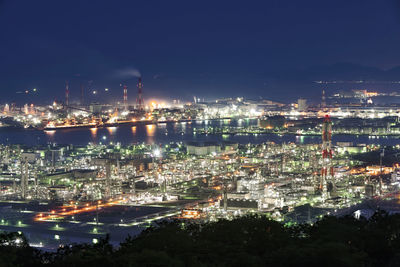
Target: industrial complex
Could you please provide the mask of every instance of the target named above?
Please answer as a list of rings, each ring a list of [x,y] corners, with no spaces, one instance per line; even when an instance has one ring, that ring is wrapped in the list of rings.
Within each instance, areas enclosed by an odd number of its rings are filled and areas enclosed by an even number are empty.
[[[102,127],[110,128],[126,125],[133,128],[142,123],[153,128],[163,124],[184,124],[194,122],[235,120],[235,126],[196,124],[192,131],[194,137],[223,136],[222,142],[199,138],[188,141],[180,141],[143,143],[132,140],[130,144],[109,141],[105,138],[83,145],[47,143],[34,145],[12,144],[1,144],[0,155],[1,170],[0,177],[1,190],[0,195],[0,230],[24,232],[33,246],[51,250],[61,245],[76,242],[96,242],[106,234],[111,234],[111,243],[118,244],[129,234],[134,235],[158,221],[174,219],[200,221],[214,221],[224,218],[233,218],[250,213],[266,214],[276,220],[287,222],[312,222],[326,214],[332,214],[360,212],[359,206],[366,201],[389,199],[399,190],[400,167],[396,161],[385,161],[385,147],[378,142],[370,144],[334,141],[335,133],[353,136],[365,135],[378,137],[397,134],[400,107],[348,106],[327,105],[324,92],[320,106],[308,107],[305,99],[300,99],[297,105],[285,105],[269,101],[255,101],[240,99],[221,99],[211,102],[201,102],[196,98],[190,103],[168,106],[144,105],[141,79],[139,79],[136,105],[130,107],[127,97],[127,86],[123,84],[123,101],[121,105],[106,105],[94,104],[74,107],[69,105],[69,85],[66,83],[66,102],[40,107],[26,105],[21,109],[4,105],[2,116],[3,128],[18,128],[23,131],[62,131],[72,128],[89,128],[92,132]],[[234,136],[255,136],[264,134],[307,136],[316,136],[315,142],[238,142],[228,138]],[[256,119],[256,124],[243,126],[241,120]],[[397,157],[397,147],[393,145],[388,153]]]

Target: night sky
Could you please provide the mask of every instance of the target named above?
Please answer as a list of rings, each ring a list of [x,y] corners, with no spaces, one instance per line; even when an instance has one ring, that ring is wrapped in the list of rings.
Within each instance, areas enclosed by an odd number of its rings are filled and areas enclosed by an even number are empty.
[[[400,1],[388,0],[331,0],[197,1],[138,1],[26,0],[0,0],[0,104],[10,101],[47,103],[55,99],[63,99],[65,81],[69,80],[71,84],[71,99],[79,99],[79,85],[99,91],[98,95],[87,100],[101,100],[106,98],[110,101],[122,96],[121,82],[125,80],[129,87],[129,98],[133,101],[136,96],[135,77],[139,71],[143,77],[145,98],[176,97],[188,100],[195,96],[209,98],[225,96],[242,96],[287,101],[303,96],[312,98],[319,95],[324,85],[314,83],[315,80],[369,80],[368,85],[353,84],[325,85],[329,90],[372,88],[398,91],[400,87],[386,82],[400,79],[400,44]],[[16,93],[38,88],[36,95]],[[109,93],[103,92],[106,87],[111,89]]]

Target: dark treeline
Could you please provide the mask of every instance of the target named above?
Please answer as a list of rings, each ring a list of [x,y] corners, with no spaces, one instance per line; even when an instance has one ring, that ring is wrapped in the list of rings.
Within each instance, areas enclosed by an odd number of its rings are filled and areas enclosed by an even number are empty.
[[[148,228],[135,238],[130,237],[117,248],[113,248],[109,243],[107,238],[101,240],[96,244],[82,244],[66,246],[53,253],[45,253],[30,247],[25,238],[15,233],[5,233],[0,235],[0,266],[83,266],[87,267],[94,266],[247,266],[388,266],[400,266],[400,215],[389,215],[383,212],[378,212],[368,220],[362,218],[358,220],[352,217],[326,217],[312,225],[307,224],[290,226],[271,220],[264,216],[246,216],[231,221],[225,220],[204,224],[183,223],[179,221],[162,223],[156,227]]]

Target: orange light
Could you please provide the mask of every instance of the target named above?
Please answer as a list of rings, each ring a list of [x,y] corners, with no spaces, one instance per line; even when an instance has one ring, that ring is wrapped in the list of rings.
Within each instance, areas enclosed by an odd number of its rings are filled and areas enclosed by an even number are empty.
[[[115,205],[120,203],[124,201],[126,199],[122,199],[122,195],[121,200],[117,200],[113,202],[110,200],[109,202],[103,203],[99,199],[97,206],[93,205],[89,205],[89,203],[86,203],[85,207],[81,208],[79,208],[76,206],[74,206],[74,210],[71,210],[67,211],[66,209],[62,209],[62,212],[56,214],[56,211],[54,210],[51,211],[52,215],[44,216],[42,215],[44,214],[40,214],[33,219],[36,221],[43,221],[51,219],[61,219],[65,217],[66,216],[72,215],[85,212],[89,212],[94,210],[98,207],[107,207]]]

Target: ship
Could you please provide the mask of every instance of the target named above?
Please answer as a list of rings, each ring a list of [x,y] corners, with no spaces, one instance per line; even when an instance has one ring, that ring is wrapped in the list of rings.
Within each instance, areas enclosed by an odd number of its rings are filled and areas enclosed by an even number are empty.
[[[57,124],[49,123],[42,129],[46,131],[51,131],[59,129],[67,129],[84,128],[97,128],[99,125],[95,123],[87,123],[69,124]]]
[[[92,120],[84,122],[77,122],[73,119],[69,120],[65,120],[64,122],[60,123],[56,123],[52,121],[47,122],[44,127],[43,130],[47,131],[51,131],[59,129],[66,129],[85,128],[96,128],[103,124],[102,123],[101,119],[98,119],[92,118]]]

